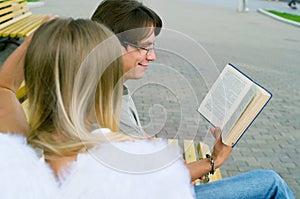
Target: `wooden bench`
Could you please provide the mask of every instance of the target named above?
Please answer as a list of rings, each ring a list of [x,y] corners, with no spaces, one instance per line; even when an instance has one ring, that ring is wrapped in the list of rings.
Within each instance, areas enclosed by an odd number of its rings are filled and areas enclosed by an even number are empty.
[[[32,32],[40,26],[46,15],[33,15],[30,10],[28,6],[27,1],[21,0],[0,0],[0,43],[3,43],[4,45],[1,50],[5,49],[8,43],[13,43],[19,45],[20,43],[18,42],[20,38],[24,38],[31,34]]]
[[[16,93],[16,96],[20,103],[22,103],[27,99],[26,90],[25,82],[23,81],[20,87]]]
[[[183,148],[183,158],[185,159],[186,163],[188,163],[196,161],[200,159],[206,158],[206,154],[211,154],[210,151],[209,146],[206,144],[202,142],[196,143],[192,140],[183,140],[183,146],[180,148]],[[219,168],[218,168],[213,175],[211,174],[206,178],[202,180],[197,180],[193,183],[196,185],[200,185],[201,183],[205,183],[212,182],[217,180],[221,180],[222,178],[221,172]],[[168,142],[173,145],[180,147],[179,140],[177,139],[168,139]]]

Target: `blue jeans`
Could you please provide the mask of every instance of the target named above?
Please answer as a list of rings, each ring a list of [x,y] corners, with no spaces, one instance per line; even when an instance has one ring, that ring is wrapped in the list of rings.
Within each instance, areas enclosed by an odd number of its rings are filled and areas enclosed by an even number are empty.
[[[219,199],[217,198],[224,199],[226,198],[231,199],[241,199],[245,198],[264,199],[272,198],[277,199],[293,199],[294,197],[292,192],[288,186],[279,175],[275,172],[271,170],[255,170],[243,174],[213,182],[196,186],[195,187],[195,193],[197,199]]]

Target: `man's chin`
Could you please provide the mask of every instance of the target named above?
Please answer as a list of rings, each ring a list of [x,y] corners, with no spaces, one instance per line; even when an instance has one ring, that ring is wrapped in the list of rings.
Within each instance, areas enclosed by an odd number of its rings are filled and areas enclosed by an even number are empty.
[[[143,78],[145,76],[143,75],[139,75],[141,76],[136,76],[133,78],[132,79],[138,80]]]
[[[124,81],[131,80],[138,80],[143,78],[145,76],[143,75],[136,75],[132,76],[128,76],[124,78],[126,80]]]

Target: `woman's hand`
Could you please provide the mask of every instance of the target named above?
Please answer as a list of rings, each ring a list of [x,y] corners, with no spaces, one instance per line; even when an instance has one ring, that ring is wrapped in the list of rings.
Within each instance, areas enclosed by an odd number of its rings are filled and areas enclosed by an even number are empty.
[[[8,89],[15,93],[16,93],[24,79],[23,69],[24,67],[24,59],[29,45],[33,36],[34,32],[29,35],[26,38],[22,43],[7,59],[3,64],[0,70],[0,87]],[[49,21],[58,17],[59,16],[46,16],[42,22],[43,23],[45,23]]]
[[[25,135],[28,133],[29,126],[28,125],[26,116],[22,107],[15,95],[21,84],[24,79],[23,69],[24,67],[24,60],[27,49],[31,41],[32,37],[34,33],[31,33],[19,47],[9,56],[0,69],[0,128],[0,132],[21,133]],[[57,17],[58,16],[49,16],[44,19],[42,23],[44,23]]]
[[[212,155],[214,159],[216,169],[217,168],[218,168],[227,160],[230,155],[232,151],[232,147],[224,144],[222,141],[221,130],[219,127],[213,128],[214,127],[210,128],[211,133],[212,133],[216,140],[213,150]]]

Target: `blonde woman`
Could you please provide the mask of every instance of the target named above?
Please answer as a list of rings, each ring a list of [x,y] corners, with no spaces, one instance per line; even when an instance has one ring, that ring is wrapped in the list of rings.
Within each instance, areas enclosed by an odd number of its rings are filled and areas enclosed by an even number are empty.
[[[122,134],[118,133],[120,99],[122,91],[122,83],[123,69],[120,44],[117,38],[104,26],[88,20],[54,19],[44,24],[15,51],[3,65],[0,71],[0,133],[0,198],[174,198],[192,198],[194,193],[190,180],[189,173],[177,151],[162,142],[132,140]],[[29,103],[28,112],[28,123],[21,105],[16,98],[15,93],[23,79],[23,65]],[[139,154],[133,153],[139,150]]]

